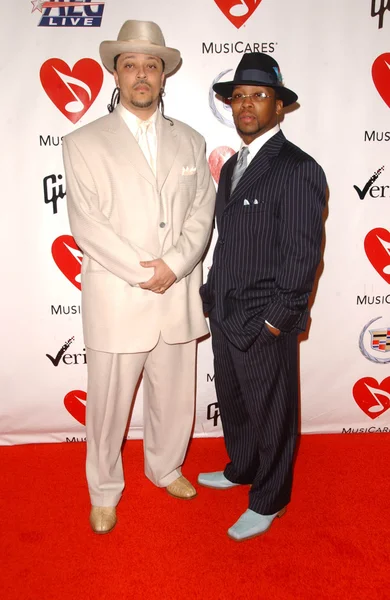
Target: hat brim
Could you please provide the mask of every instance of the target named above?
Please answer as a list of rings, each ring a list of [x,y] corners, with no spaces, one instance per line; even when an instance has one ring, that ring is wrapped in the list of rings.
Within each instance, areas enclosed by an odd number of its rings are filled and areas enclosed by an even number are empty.
[[[228,82],[223,82],[217,83],[213,85],[213,89],[216,93],[224,98],[228,98],[232,96],[233,91],[235,87],[239,85],[260,86],[270,87],[276,90],[279,97],[283,102],[283,106],[288,106],[292,104],[298,100],[297,94],[291,90],[281,85],[273,85],[269,83],[264,83],[256,82],[248,80],[242,80],[244,81],[236,82],[232,81]]]
[[[104,41],[100,44],[99,51],[102,62],[106,69],[112,74],[114,70],[114,57],[120,54],[130,52],[145,54],[158,57],[164,61],[165,65],[164,71],[166,75],[173,73],[181,63],[181,57],[180,52],[176,49],[149,43],[144,40],[133,40],[129,41]]]

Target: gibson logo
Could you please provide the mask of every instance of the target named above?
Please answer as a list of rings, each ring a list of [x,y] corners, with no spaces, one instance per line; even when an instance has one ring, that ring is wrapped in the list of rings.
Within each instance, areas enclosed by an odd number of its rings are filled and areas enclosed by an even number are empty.
[[[214,403],[212,403],[207,406],[207,420],[211,420],[213,421],[213,425],[215,428],[218,424],[218,420],[220,416],[218,401]]]
[[[52,174],[47,176],[43,179],[44,201],[46,205],[52,203],[53,214],[57,214],[58,210],[57,204],[59,199],[63,199],[66,195],[66,191],[62,183],[63,176],[59,174],[59,175]]]
[[[382,28],[384,23],[384,15],[386,11],[390,11],[390,0],[372,0],[371,9],[371,16],[374,17],[379,16],[378,26],[378,30]]]

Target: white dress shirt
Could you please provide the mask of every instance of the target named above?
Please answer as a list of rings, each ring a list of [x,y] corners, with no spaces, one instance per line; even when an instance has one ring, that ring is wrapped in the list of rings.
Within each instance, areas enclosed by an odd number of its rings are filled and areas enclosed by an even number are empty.
[[[157,136],[156,127],[157,109],[149,119],[145,120],[140,119],[130,111],[124,107],[122,103],[119,103],[117,109],[120,115],[139,144],[154,174],[156,175],[157,151]],[[149,125],[146,136],[147,136],[147,149],[144,144],[140,139],[140,124],[147,122]]]
[[[250,163],[262,146],[281,129],[278,123],[277,125],[265,133],[259,136],[247,146],[249,153],[247,156],[247,167]],[[240,150],[246,145],[242,142]]]

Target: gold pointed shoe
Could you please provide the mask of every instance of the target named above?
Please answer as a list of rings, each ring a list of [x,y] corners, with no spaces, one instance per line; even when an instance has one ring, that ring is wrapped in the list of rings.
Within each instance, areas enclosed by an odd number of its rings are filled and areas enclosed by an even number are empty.
[[[115,526],[117,521],[116,514],[116,507],[106,507],[92,506],[89,520],[93,531],[98,534],[105,534],[110,532]]]
[[[165,488],[166,490],[171,496],[181,499],[193,499],[197,494],[196,490],[188,480],[185,477],[181,476]]]

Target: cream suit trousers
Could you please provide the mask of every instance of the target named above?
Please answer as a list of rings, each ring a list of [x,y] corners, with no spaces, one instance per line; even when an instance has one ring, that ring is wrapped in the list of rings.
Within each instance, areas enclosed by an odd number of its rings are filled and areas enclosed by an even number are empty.
[[[169,345],[160,337],[158,343],[151,351],[143,353],[115,354],[96,351],[87,348],[88,378],[86,427],[87,431],[87,477],[92,506],[116,506],[122,495],[124,483],[121,449],[136,387],[143,371],[143,410],[145,475],[157,486],[166,487],[181,475],[180,468],[184,460],[192,428],[194,415],[196,341]]]

